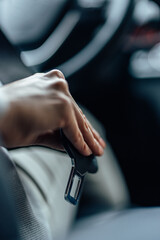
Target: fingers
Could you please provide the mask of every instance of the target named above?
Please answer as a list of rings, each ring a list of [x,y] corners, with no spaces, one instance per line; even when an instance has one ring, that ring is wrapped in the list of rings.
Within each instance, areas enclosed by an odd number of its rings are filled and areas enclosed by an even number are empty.
[[[65,126],[63,127],[63,131],[66,136],[75,147],[80,153],[86,156],[88,156],[92,154],[92,152],[84,138],[84,136],[81,131],[78,125],[77,119],[75,113],[72,103],[71,101],[70,110],[69,108],[67,112]]]
[[[100,136],[99,134],[93,127],[85,116],[80,108],[71,95],[70,96],[73,102],[75,110],[77,114],[77,117],[80,121],[80,123],[82,119],[80,118],[79,117],[80,114],[83,119],[85,123],[91,132],[96,141],[100,144],[103,149],[106,147],[106,143],[104,141]],[[82,125],[83,127],[83,124]]]
[[[62,123],[63,121],[63,125],[59,126],[59,127],[63,127],[63,131],[66,136],[80,153],[87,156],[93,153],[94,155],[98,155],[98,156],[102,155],[104,151],[105,143],[94,128],[93,128],[80,109],[72,97],[69,91],[67,82],[66,81],[63,74],[59,71],[57,70],[53,70],[43,75],[45,76],[42,77],[49,79],[47,80],[51,80],[52,89],[56,90],[59,92],[64,94],[68,99],[68,100],[64,102],[63,106],[61,108],[61,114],[58,109],[56,111],[58,115],[59,113],[59,119],[58,121]]]
[[[96,155],[103,155],[103,144],[97,132],[91,126],[70,94],[68,86],[63,74],[59,70],[54,70],[47,73],[36,74],[30,77],[6,86],[4,90],[11,107],[9,107],[2,124],[6,130],[6,136],[12,140],[8,141],[10,146],[24,146],[37,143],[38,144],[43,144],[46,146],[59,149],[60,145],[59,137],[52,133],[61,128],[62,128],[66,136],[80,153],[87,156],[93,153]],[[5,121],[7,118],[7,124]],[[12,131],[12,137],[10,134]],[[10,125],[10,127],[5,128]]]
[[[106,146],[106,143],[105,142],[101,137],[99,134],[93,127],[87,119],[87,122],[93,134],[93,135],[102,147],[103,148],[107,147]]]
[[[78,110],[80,109],[76,107],[78,106],[74,106],[75,108],[75,112],[79,128],[83,135],[83,137],[85,141],[91,150],[94,155],[98,155],[99,156],[103,154],[104,150],[104,144],[101,144],[100,137],[98,134],[92,127],[89,123],[88,121],[82,112],[82,111]]]
[[[63,130],[65,135],[78,150],[80,153],[87,156],[93,153],[94,155],[98,155],[99,156],[103,154],[104,150],[103,143],[101,146],[99,138],[100,140],[100,138],[98,134],[95,130],[91,129],[91,125],[90,127],[87,120],[77,106],[72,100],[72,99],[68,97],[68,107],[64,107],[67,105],[64,106],[63,111],[64,117],[63,117],[65,125],[63,126]]]
[[[52,100],[52,104],[51,108],[45,108],[46,112],[47,111],[45,115],[48,116],[47,121],[45,121],[45,127],[43,127],[43,132],[46,128],[54,130],[61,128],[62,128],[64,133],[69,140],[75,147],[80,153],[87,156],[92,154],[92,152],[84,139],[83,135],[79,127],[72,102],[71,99],[62,92],[61,91],[58,95],[57,91],[56,94]],[[58,143],[56,146],[54,139],[52,139],[53,135],[54,134],[47,134],[43,135],[42,134],[40,138],[37,138],[36,143],[38,140],[38,144],[47,144],[48,148],[49,146],[50,148],[52,143],[52,148],[60,149]],[[50,131],[46,132],[50,133]]]
[[[81,153],[85,155],[89,155],[93,153],[94,155],[98,155],[99,156],[103,154],[105,145],[104,141],[100,138],[99,134],[94,130],[82,112],[69,93],[65,93],[69,96],[68,97],[70,100],[69,108],[66,113],[66,120],[68,116],[69,118],[69,124],[65,126],[64,133],[72,143],[79,151]]]

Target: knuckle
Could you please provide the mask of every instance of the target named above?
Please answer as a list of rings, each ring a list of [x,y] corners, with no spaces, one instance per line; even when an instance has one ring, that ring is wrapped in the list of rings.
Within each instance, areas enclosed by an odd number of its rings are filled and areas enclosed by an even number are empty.
[[[54,77],[65,79],[65,78],[62,72],[57,69],[55,69],[45,74],[46,77],[51,78],[56,78]]]
[[[53,87],[57,90],[64,92],[67,92],[68,90],[68,84],[66,80],[64,79],[59,79],[53,83]]]
[[[65,79],[64,75],[60,70],[56,69],[55,68],[54,73],[58,78],[60,78]]]

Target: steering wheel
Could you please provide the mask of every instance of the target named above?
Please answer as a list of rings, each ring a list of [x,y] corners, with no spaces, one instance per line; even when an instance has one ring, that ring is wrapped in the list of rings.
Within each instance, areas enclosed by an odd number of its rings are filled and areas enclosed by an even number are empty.
[[[133,9],[134,1],[130,0],[50,0],[44,1],[40,0],[36,1],[37,4],[31,0],[25,0],[21,1],[17,0],[11,2],[6,0],[2,1],[1,12],[1,28],[11,42],[20,49],[20,55],[23,62],[26,66],[36,70],[37,71],[46,71],[53,68],[57,68],[63,71],[66,77],[70,77],[84,69],[84,67],[89,66],[94,60],[98,58],[103,51],[107,51],[115,41],[118,41],[118,37],[123,29],[126,25]]]

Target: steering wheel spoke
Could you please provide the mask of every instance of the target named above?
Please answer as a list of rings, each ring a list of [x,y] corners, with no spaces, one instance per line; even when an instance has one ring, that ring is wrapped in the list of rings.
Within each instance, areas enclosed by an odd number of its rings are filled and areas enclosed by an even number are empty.
[[[2,29],[12,43],[19,48],[22,61],[26,66],[38,71],[46,71],[56,67],[63,71],[66,77],[72,76],[90,65],[103,52],[110,52],[105,49],[110,48],[112,43],[119,40],[118,36],[120,36],[123,29],[127,24],[133,10],[133,6],[134,0],[63,0],[57,1],[49,0],[45,2],[40,0],[39,5],[33,6],[29,16],[27,13],[27,9],[31,9],[30,6],[33,0],[24,0],[20,7],[21,8],[12,7],[12,12],[7,0],[6,0],[0,10],[4,12],[1,15],[2,22],[1,23]],[[48,9],[47,14],[42,18],[46,8]],[[18,0],[15,0],[14,5]],[[52,15],[55,15],[54,20]]]

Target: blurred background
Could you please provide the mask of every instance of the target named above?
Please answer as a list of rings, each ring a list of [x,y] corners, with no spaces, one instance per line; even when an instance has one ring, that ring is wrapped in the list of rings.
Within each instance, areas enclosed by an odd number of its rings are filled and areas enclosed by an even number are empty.
[[[53,0],[0,0],[0,80],[5,84],[25,77],[38,71],[43,72],[56,68],[63,71],[69,84],[71,92],[77,101],[86,106],[103,124],[106,130],[106,135],[117,157],[128,186],[132,204],[136,206],[149,206],[160,205],[160,81],[160,0],[141,0]]]

